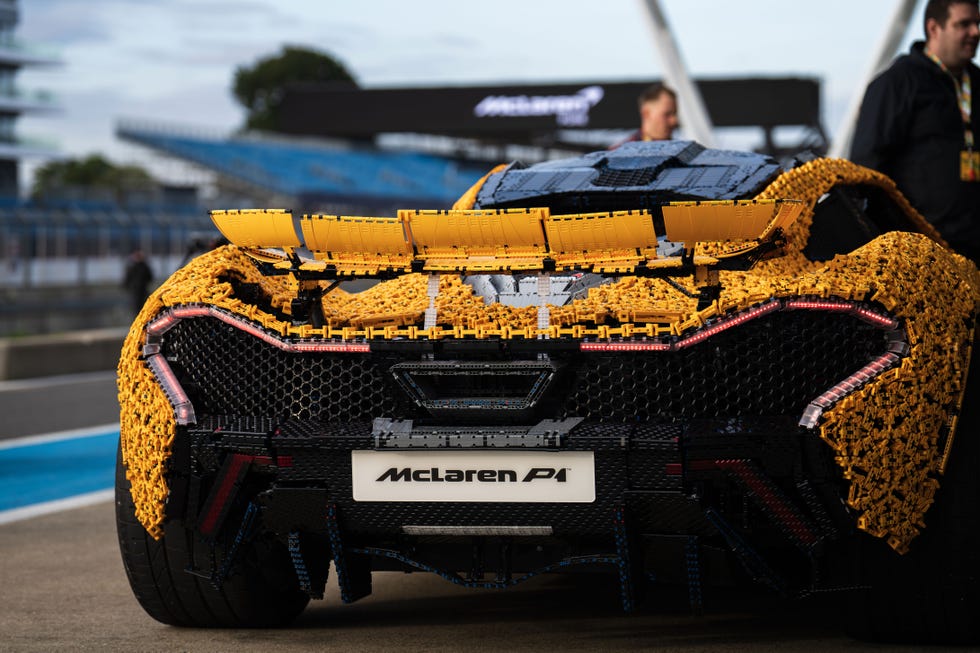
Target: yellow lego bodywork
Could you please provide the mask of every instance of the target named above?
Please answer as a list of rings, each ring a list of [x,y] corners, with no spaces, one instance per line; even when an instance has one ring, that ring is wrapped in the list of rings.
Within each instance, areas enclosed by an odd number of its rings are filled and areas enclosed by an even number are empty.
[[[782,256],[761,261],[748,271],[716,271],[722,292],[709,306],[698,310],[696,273],[672,280],[629,274],[641,265],[650,268],[680,265],[678,260],[657,258],[655,232],[642,212],[554,217],[539,209],[469,213],[476,190],[470,190],[451,212],[402,212],[398,218],[305,217],[300,223],[313,257],[301,263],[309,271],[332,269],[340,276],[386,272],[398,275],[355,295],[336,288],[322,295],[323,327],[292,324],[235,297],[229,277],[259,286],[274,307],[287,315],[300,286],[289,274],[263,276],[253,258],[286,270],[297,263],[292,250],[300,245],[283,232],[289,214],[274,212],[266,234],[251,233],[240,224],[241,213],[223,212],[215,222],[237,246],[226,246],[196,258],[166,281],[148,300],[125,341],[119,366],[122,452],[139,520],[155,538],[161,535],[168,490],[166,468],[176,430],[173,406],[142,357],[146,325],[166,307],[198,304],[223,308],[283,338],[320,338],[344,340],[474,338],[652,338],[693,332],[711,319],[739,312],[773,299],[802,297],[877,302],[902,323],[912,352],[899,363],[826,410],[815,427],[834,455],[849,488],[847,500],[859,527],[904,553],[921,528],[943,473],[947,448],[939,447],[940,435],[962,400],[980,294],[980,274],[972,263],[946,249],[938,235],[908,204],[886,177],[842,160],[816,160],[781,175],[752,201],[701,206],[718,217],[692,226],[689,204],[665,210],[667,236],[685,243],[695,267],[742,255],[778,234],[786,240]],[[923,233],[888,232],[852,252],[825,262],[810,262],[803,254],[815,205],[836,184],[876,185],[891,195]],[[548,324],[539,324],[539,308],[486,304],[456,272],[537,270],[548,257],[559,270],[582,269],[623,274],[614,282],[592,288],[586,297],[548,308]],[[441,274],[435,304],[438,324],[424,328],[429,274],[407,272],[412,269]],[[274,240],[283,253],[263,250]]]

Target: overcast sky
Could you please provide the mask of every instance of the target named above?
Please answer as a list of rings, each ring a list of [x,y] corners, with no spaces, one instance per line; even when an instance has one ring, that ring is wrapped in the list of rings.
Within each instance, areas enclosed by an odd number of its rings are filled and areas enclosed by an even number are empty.
[[[63,107],[57,114],[22,119],[19,135],[49,141],[68,157],[103,151],[118,160],[133,154],[113,136],[114,125],[120,117],[228,132],[243,123],[243,114],[229,92],[234,70],[291,44],[321,48],[343,61],[365,87],[483,84],[499,82],[623,81],[662,77],[662,68],[641,0],[359,0],[40,0],[20,0],[19,38],[58,54],[63,66],[22,71],[18,82],[25,90],[49,90]],[[739,0],[661,0],[690,74],[699,77],[806,75],[823,79],[823,125],[833,135],[853,94],[862,92],[861,81],[898,0]],[[921,1],[903,47],[921,36]]]

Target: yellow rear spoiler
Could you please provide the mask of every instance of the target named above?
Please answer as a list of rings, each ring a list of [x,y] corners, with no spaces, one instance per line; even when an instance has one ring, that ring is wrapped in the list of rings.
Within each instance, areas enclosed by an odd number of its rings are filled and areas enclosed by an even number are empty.
[[[584,272],[630,274],[653,274],[699,268],[748,266],[761,255],[776,249],[782,231],[798,217],[804,205],[798,199],[676,202],[662,208],[665,238],[672,243],[683,243],[683,256],[658,257],[654,215],[647,211],[631,211],[554,215],[546,208],[455,210],[401,210],[396,218],[319,215],[305,215],[297,219],[284,210],[212,210],[212,221],[228,240],[259,261],[281,272],[291,272],[307,279],[394,275],[409,272],[453,273]],[[694,256],[697,243],[728,243],[736,240],[740,246],[716,256]]]

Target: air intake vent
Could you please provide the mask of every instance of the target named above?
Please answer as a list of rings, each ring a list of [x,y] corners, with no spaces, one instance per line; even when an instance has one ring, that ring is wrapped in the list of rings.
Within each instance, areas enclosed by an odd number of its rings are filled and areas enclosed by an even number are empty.
[[[391,369],[397,380],[417,403],[429,410],[523,410],[534,407],[554,375],[555,369],[551,363],[535,361],[491,362],[438,361],[422,361],[395,364]]]
[[[658,168],[649,168],[627,169],[622,169],[604,168],[598,177],[592,182],[594,186],[615,187],[623,187],[646,186],[650,184],[656,176]]]

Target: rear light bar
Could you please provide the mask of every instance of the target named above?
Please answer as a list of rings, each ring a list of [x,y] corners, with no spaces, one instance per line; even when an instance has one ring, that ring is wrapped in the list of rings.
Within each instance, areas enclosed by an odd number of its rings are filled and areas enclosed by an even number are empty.
[[[639,341],[635,342],[629,341],[624,342],[584,342],[579,344],[580,351],[589,352],[613,352],[636,351],[668,351],[672,349],[672,345],[665,343]]]
[[[771,301],[732,317],[721,320],[697,332],[674,343],[675,349],[682,349],[698,343],[712,336],[767,314],[780,310],[782,306],[780,301]]]
[[[823,412],[837,402],[858,389],[897,363],[901,357],[896,353],[889,351],[874,360],[821,395],[807,406],[799,423],[802,427],[811,428],[815,427]]]
[[[184,425],[196,422],[193,406],[163,355],[156,353],[149,356],[147,361],[150,366],[173,407],[177,424]]]
[[[717,334],[755,319],[775,312],[789,310],[809,310],[839,312],[851,315],[880,328],[896,331],[900,325],[897,319],[874,311],[858,303],[839,301],[807,300],[772,300],[735,315],[713,322],[691,334],[673,341],[656,340],[585,342],[580,343],[579,350],[585,352],[610,352],[671,351],[684,349],[701,342]]]
[[[283,351],[294,353],[370,353],[370,343],[317,339],[292,341],[284,339],[273,334],[247,319],[216,307],[200,305],[188,305],[171,308],[146,326],[148,345],[155,343],[157,339],[183,319],[203,317],[213,317]]]
[[[889,316],[883,315],[869,309],[859,304],[850,302],[815,300],[787,300],[785,304],[786,309],[797,309],[841,312],[852,315],[877,326],[889,329],[897,329],[899,325],[898,320]]]

